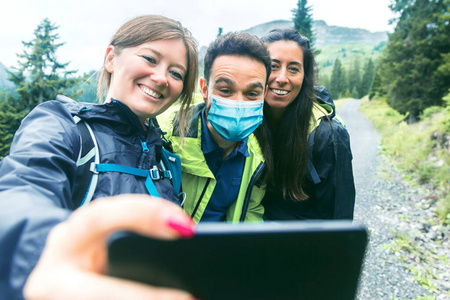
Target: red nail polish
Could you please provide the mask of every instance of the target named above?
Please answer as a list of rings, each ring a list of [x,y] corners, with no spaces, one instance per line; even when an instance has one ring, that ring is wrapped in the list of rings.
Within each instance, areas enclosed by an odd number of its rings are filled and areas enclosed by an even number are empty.
[[[189,238],[193,236],[195,232],[193,224],[181,223],[179,221],[169,220],[168,222],[168,226],[177,231],[182,238]]]

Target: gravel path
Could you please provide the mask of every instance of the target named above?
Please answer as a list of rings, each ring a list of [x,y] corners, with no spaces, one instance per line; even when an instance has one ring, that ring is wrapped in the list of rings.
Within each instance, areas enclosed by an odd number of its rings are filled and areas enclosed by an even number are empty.
[[[426,222],[433,212],[431,208],[436,200],[429,196],[430,192],[426,189],[416,190],[411,189],[393,169],[382,155],[378,154],[380,138],[376,133],[371,123],[358,110],[360,100],[348,100],[337,112],[344,120],[351,137],[351,144],[353,155],[353,166],[356,189],[355,221],[366,225],[370,232],[370,239],[360,283],[359,299],[426,299],[450,299],[450,286],[449,261],[439,261],[439,267],[428,266],[433,274],[437,274],[436,278],[429,284],[436,289],[431,292],[420,285],[414,278],[413,269],[421,270],[433,261],[425,254],[433,250],[435,257],[442,256],[449,258],[448,228],[438,228]],[[408,237],[412,236],[412,244],[418,251],[411,253],[407,251],[408,247],[398,248],[393,250],[392,245],[398,245],[398,233],[404,233]],[[386,174],[381,178],[380,174]]]

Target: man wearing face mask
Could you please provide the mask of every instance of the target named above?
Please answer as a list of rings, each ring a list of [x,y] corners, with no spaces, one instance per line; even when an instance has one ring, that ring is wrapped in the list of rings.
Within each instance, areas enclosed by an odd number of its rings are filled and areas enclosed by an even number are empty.
[[[270,54],[261,40],[257,37],[241,33],[230,33],[216,39],[208,48],[204,61],[204,77],[200,79],[200,86],[204,103],[199,104],[190,110],[190,126],[185,135],[184,144],[181,143],[176,118],[167,117],[158,119],[163,130],[167,132],[166,138],[171,142],[175,153],[181,156],[182,170],[182,184],[186,197],[183,206],[186,212],[197,222],[203,221],[250,222],[261,221],[264,212],[261,201],[265,191],[258,181],[265,164],[257,142],[252,133],[262,122],[264,97],[267,91],[267,82],[271,68]]]

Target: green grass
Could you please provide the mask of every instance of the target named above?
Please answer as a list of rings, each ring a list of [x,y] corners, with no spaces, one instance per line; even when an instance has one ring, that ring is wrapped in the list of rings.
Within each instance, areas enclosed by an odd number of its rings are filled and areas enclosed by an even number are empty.
[[[433,271],[430,265],[436,265],[444,263],[447,264],[447,259],[443,258],[428,250],[418,246],[416,242],[414,233],[408,232],[398,232],[392,231],[395,237],[395,239],[390,244],[380,245],[384,248],[393,253],[402,253],[397,257],[405,263],[404,267],[411,272],[415,281],[431,293],[435,295],[438,291],[434,282],[438,278],[438,274]],[[411,255],[416,262],[417,263],[410,264]],[[436,299],[434,298],[416,298],[419,299]]]
[[[351,100],[351,98],[344,98],[342,99],[334,100],[335,108],[335,109],[339,109],[343,104],[349,100]]]
[[[381,146],[384,153],[404,175],[405,180],[414,185],[430,185],[438,201],[438,219],[444,223],[450,223],[450,152],[445,140],[450,138],[450,105],[446,108],[434,107],[425,110],[421,122],[409,125],[402,121],[404,116],[389,107],[384,99],[374,99],[370,101],[365,97],[361,102],[360,109],[367,118],[371,120],[375,128],[382,135]],[[447,96],[446,100],[450,102],[450,96]]]

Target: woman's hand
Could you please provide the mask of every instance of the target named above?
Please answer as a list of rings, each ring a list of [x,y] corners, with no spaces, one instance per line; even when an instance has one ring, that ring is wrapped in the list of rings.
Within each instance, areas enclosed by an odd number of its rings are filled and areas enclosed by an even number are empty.
[[[194,299],[191,295],[183,291],[164,288],[158,288],[139,283],[106,276],[105,272],[107,257],[107,241],[112,232],[119,230],[127,230],[162,239],[176,239],[180,237],[188,237],[193,235],[195,226],[189,217],[183,212],[181,208],[167,201],[159,201],[149,196],[133,194],[134,195],[123,195],[96,200],[91,204],[76,210],[68,220],[55,227],[50,233],[40,260],[28,279],[24,289],[24,296],[28,299],[165,299]]]

